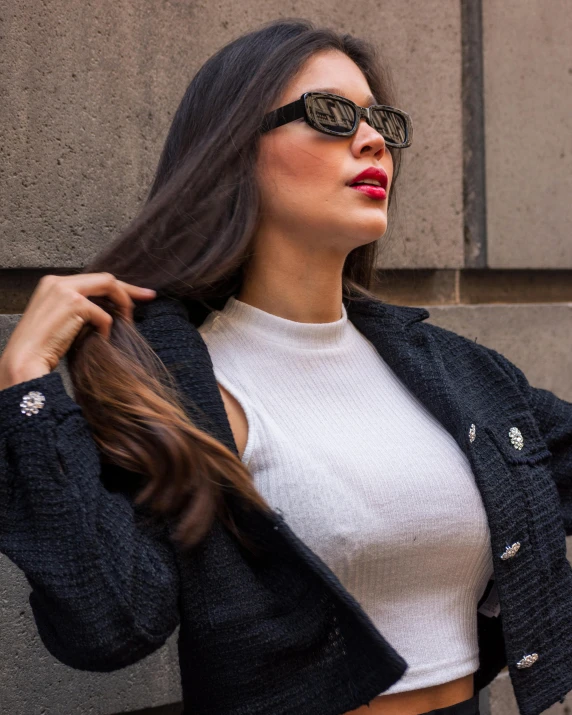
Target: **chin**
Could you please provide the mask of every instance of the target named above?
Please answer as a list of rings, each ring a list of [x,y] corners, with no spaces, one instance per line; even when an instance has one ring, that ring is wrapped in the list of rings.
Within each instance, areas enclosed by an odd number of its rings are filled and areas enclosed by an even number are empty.
[[[381,238],[386,233],[387,227],[387,221],[378,221],[374,223],[370,222],[366,223],[361,223],[357,222],[354,226],[354,234],[360,239],[360,245],[372,242]]]

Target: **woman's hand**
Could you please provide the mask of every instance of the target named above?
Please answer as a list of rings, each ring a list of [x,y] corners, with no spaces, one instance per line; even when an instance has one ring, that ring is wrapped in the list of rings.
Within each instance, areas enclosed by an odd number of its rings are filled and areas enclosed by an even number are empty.
[[[0,389],[47,374],[53,370],[68,350],[84,324],[91,323],[105,338],[109,338],[113,319],[107,312],[90,300],[87,296],[102,296],[110,299],[118,308],[127,320],[133,322],[133,299],[142,300],[155,298],[155,290],[139,287],[117,279],[110,273],[102,272],[65,276],[45,275],[39,282],[0,359]]]

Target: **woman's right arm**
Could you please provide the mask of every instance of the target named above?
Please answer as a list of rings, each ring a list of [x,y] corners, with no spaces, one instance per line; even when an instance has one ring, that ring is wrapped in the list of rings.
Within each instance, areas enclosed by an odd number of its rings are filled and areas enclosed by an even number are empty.
[[[178,624],[178,573],[173,546],[166,527],[143,523],[148,513],[121,492],[110,492],[103,486],[99,453],[81,409],[65,390],[60,374],[51,372],[85,322],[92,322],[104,336],[109,336],[110,316],[86,297],[90,295],[107,295],[122,308],[130,320],[132,299],[152,298],[141,289],[116,280],[108,274],[83,274],[42,280],[0,359],[0,550],[22,570],[31,587],[30,604],[41,639],[49,652],[62,662],[77,669],[106,672],[129,666],[162,646]]]

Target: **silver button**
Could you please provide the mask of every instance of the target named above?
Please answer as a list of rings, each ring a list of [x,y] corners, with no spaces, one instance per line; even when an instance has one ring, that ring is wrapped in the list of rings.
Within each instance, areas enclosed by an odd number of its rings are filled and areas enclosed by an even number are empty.
[[[519,550],[521,545],[520,542],[514,542],[511,546],[507,546],[504,553],[500,557],[503,561],[513,557]]]
[[[521,432],[518,428],[514,426],[510,428],[509,433],[510,440],[515,449],[521,450],[523,446],[524,442],[523,437]]]
[[[26,415],[29,416],[36,414],[43,408],[45,401],[45,397],[41,392],[35,391],[29,391],[23,398],[20,404],[21,412]]]
[[[469,434],[469,438],[470,442],[473,442],[475,440],[476,434],[476,426],[473,424],[470,425]]]
[[[520,669],[531,667],[538,659],[538,653],[533,653],[524,656],[521,660],[516,663],[516,667]]]

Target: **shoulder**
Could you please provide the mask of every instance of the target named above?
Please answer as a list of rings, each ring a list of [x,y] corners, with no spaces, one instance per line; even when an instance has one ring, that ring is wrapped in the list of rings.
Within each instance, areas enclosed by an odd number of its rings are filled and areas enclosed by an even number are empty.
[[[179,299],[167,297],[159,297],[152,301],[143,303],[137,303],[133,315],[135,328],[165,365],[171,369],[196,374],[202,371],[212,369],[212,362],[206,345],[201,336],[197,327],[190,319],[187,307]]]
[[[135,301],[135,306],[133,312],[133,316],[135,324],[138,329],[143,329],[149,324],[156,321],[176,322],[182,320],[192,325],[189,321],[189,314],[187,309],[183,302],[173,297],[159,296],[150,301]]]
[[[474,377],[485,386],[488,378],[494,381],[507,379],[524,389],[529,385],[521,370],[500,353],[494,349],[478,343],[476,339],[468,337],[430,322],[431,313],[426,307],[398,305],[368,298],[350,302],[351,317],[365,333],[386,350],[413,361],[413,364],[422,367],[433,361],[437,361],[443,365],[451,377],[462,378],[461,382]],[[406,346],[401,345],[402,340],[408,341]]]

